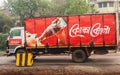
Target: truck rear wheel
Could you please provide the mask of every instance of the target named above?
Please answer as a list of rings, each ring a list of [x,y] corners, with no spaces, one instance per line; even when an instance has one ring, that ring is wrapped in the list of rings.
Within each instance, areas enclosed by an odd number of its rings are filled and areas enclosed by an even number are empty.
[[[87,57],[86,52],[82,50],[75,50],[74,52],[73,50],[72,56],[72,60],[77,63],[82,63],[86,61]]]

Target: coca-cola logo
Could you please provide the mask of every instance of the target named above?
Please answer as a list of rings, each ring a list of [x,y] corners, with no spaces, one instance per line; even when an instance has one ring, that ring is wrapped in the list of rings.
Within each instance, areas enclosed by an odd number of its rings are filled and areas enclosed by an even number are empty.
[[[110,32],[110,27],[106,25],[105,24],[102,28],[100,23],[97,23],[95,24],[90,27],[80,27],[80,25],[78,24],[74,24],[70,29],[69,33],[70,37],[77,37],[77,36],[81,37],[85,37],[84,33],[85,34],[88,34],[92,37],[96,37],[103,34],[109,34]]]

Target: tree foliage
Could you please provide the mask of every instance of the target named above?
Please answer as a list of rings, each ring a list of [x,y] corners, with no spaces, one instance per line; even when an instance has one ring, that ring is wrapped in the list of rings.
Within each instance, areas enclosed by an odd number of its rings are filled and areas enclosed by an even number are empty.
[[[3,13],[0,13],[0,49],[5,49],[6,43],[6,39],[7,39],[10,28],[13,26],[13,22],[11,17]]]
[[[8,32],[10,28],[13,24],[11,17],[3,13],[0,13],[0,33],[7,33]]]
[[[37,4],[37,8],[38,6],[37,11],[35,15],[35,16],[40,17],[45,17],[55,13],[51,12],[53,9],[53,4],[48,0],[36,0]]]
[[[13,13],[21,17],[21,18],[32,17],[36,16],[39,17],[53,16],[64,15],[70,15],[74,14],[75,15],[87,13],[89,9],[90,4],[88,4],[90,3],[85,1],[87,0],[8,0],[8,3],[10,8]]]
[[[67,4],[68,8],[66,8],[65,13],[65,14],[70,15],[78,15],[88,13],[90,7],[90,3],[88,2],[85,1],[87,0],[69,0]]]
[[[8,35],[9,34],[6,34],[0,33],[0,49],[5,49],[7,39]]]
[[[52,5],[53,9],[53,10],[50,11],[54,13],[51,14],[54,16],[60,16],[63,15],[61,16],[65,15],[65,9],[66,11],[68,4],[67,6],[67,2],[69,2],[69,0],[51,0]]]
[[[12,13],[13,14],[19,16],[20,16],[20,21],[22,25],[23,23],[23,19],[29,17],[33,17],[36,11],[37,11],[37,7],[36,0],[8,0],[8,4],[7,5]]]

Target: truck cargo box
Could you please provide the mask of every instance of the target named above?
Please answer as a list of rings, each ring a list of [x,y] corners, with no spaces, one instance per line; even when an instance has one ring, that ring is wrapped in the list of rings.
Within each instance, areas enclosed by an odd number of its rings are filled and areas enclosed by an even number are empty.
[[[43,48],[47,47],[52,48],[59,48],[76,47],[97,47],[112,46],[116,46],[117,42],[116,35],[116,18],[114,13],[109,13],[111,14],[100,14],[84,15],[64,16],[44,18],[27,18],[24,20],[25,24],[25,33],[26,46],[29,48]]]

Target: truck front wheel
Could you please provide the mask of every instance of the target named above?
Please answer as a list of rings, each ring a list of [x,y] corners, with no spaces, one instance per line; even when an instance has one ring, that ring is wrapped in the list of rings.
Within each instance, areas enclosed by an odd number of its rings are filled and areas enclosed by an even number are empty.
[[[19,53],[26,53],[26,50],[22,49],[18,49],[16,52],[16,54]]]
[[[15,59],[17,55],[17,53],[27,53],[26,50],[22,49],[18,49],[15,53]]]
[[[72,60],[77,63],[82,63],[86,61],[87,57],[86,52],[82,50],[75,50],[74,52],[73,50],[72,56]]]

